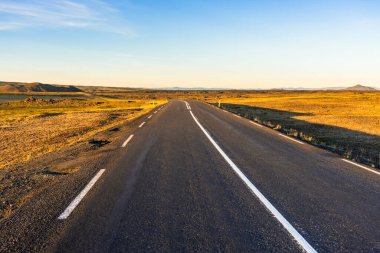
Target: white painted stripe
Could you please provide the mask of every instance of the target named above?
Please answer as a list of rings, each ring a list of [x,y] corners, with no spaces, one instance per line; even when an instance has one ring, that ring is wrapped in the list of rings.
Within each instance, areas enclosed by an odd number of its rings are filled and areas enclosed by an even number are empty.
[[[149,119],[154,115],[150,115],[149,117],[148,115],[148,119]]]
[[[98,171],[98,172],[85,187],[69,205],[64,211],[58,218],[58,219],[62,220],[67,218],[81,201],[94,185],[101,176],[105,171],[105,169],[102,169]]]
[[[240,118],[242,117],[236,114],[232,114],[236,117]]]
[[[122,145],[122,147],[125,147],[128,143],[134,136],[133,134],[131,135],[127,138],[127,139]]]
[[[144,122],[140,124],[139,127],[140,128],[147,122]]]
[[[153,112],[156,114],[157,112],[157,110]]]
[[[283,137],[298,143],[301,144],[306,144],[304,142],[296,140],[296,139],[289,137],[283,134],[278,133],[279,135]]]
[[[285,218],[253,184],[249,180],[243,173],[236,165],[226,154],[212,138],[204,128],[199,122],[191,111],[190,112],[193,118],[197,124],[206,136],[217,150],[231,167],[235,172],[243,181],[253,193],[269,211],[283,226],[297,242],[306,252],[317,252],[298,232]]]
[[[262,127],[264,126],[253,121],[250,121],[251,123],[257,126]]]
[[[191,110],[191,108],[188,102],[186,101],[184,101],[185,104],[188,110]]]
[[[346,159],[341,159],[346,162],[354,165],[358,167],[362,168],[375,174],[380,175],[380,172],[378,171],[376,171],[367,167],[351,161]]]

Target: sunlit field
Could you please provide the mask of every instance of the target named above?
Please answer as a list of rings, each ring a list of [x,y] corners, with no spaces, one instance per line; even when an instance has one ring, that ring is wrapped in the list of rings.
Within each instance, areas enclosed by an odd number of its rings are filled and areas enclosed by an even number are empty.
[[[146,113],[158,105],[165,103],[167,100],[136,99],[132,100],[115,99],[98,97],[89,99],[63,99],[58,100],[50,99],[35,99],[29,98],[23,101],[4,102],[0,103],[0,154],[0,168],[16,163],[28,160],[76,143],[89,138],[99,132],[113,127],[138,117]]]
[[[223,94],[220,96],[206,99],[208,102],[216,104],[221,101],[222,107],[263,124],[281,131],[298,138],[347,156],[369,164],[375,166],[379,166],[380,138],[380,92],[334,92],[322,91],[316,92],[282,91],[269,91],[235,95]]]

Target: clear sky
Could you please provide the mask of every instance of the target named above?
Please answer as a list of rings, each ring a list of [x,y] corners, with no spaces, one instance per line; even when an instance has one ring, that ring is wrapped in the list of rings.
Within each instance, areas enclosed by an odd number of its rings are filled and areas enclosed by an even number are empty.
[[[252,88],[352,86],[358,83],[380,88],[380,0],[164,0],[0,0],[0,80],[86,85],[130,86],[137,87],[163,87],[180,86],[187,87]]]

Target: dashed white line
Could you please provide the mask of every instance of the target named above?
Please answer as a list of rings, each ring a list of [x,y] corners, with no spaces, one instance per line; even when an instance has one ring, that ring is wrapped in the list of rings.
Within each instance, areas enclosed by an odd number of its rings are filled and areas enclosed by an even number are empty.
[[[213,139],[199,122],[191,111],[190,113],[195,121],[202,131],[210,141],[217,150],[231,167],[235,172],[243,181],[253,193],[269,211],[283,226],[297,242],[302,248],[304,250],[309,253],[310,252],[316,253],[317,252],[298,232],[285,218],[253,184],[249,180],[243,173],[236,165],[226,154]]]
[[[148,119],[149,119],[154,115],[150,115],[149,117],[148,115]]]
[[[283,137],[298,143],[300,144],[304,144],[306,143],[297,140],[293,138],[287,136],[283,134],[278,133],[279,135]]]
[[[128,143],[134,136],[133,134],[131,135],[127,138],[127,139],[122,145],[121,147],[125,147]]]
[[[250,121],[251,123],[257,126],[262,127],[263,127],[263,126],[253,121]]]
[[[188,110],[191,110],[191,108],[188,102],[186,101],[184,101],[185,104]]]
[[[105,171],[105,169],[102,169],[98,171],[98,172],[85,187],[69,205],[64,211],[58,218],[58,219],[62,220],[67,218],[81,201],[94,185],[101,176]]]
[[[375,174],[380,175],[380,172],[374,170],[366,167],[366,166],[361,165],[346,159],[341,159],[346,162],[354,165],[358,167],[362,168]]]
[[[147,122],[144,122],[140,124],[139,127],[140,128]]]
[[[153,112],[156,114],[157,112],[157,110]]]

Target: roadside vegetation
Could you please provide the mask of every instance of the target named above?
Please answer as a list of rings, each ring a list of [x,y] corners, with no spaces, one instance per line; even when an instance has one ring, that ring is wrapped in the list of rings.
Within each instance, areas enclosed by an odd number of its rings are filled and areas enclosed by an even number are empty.
[[[208,102],[217,105],[220,99],[222,108],[258,122],[294,137],[337,153],[351,159],[379,168],[380,150],[380,92],[324,91],[275,91],[271,92],[260,92],[236,95],[232,97],[227,94],[207,99]]]
[[[23,101],[0,102],[0,169],[6,166],[21,162],[25,162],[31,159],[76,143],[89,138],[99,132],[131,120],[144,114],[158,105],[166,102],[166,100],[153,99],[134,99],[130,100],[99,97],[93,97],[89,99],[37,99],[30,97]]]

